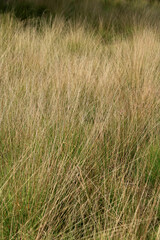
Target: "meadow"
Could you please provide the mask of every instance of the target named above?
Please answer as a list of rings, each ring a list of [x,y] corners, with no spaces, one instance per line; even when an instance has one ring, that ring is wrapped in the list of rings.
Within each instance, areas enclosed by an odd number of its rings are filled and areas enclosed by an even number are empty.
[[[147,1],[134,1],[128,2],[120,0],[114,2],[97,0],[97,1],[80,2],[76,5],[70,5],[74,1],[68,1],[68,7],[65,2],[61,0],[61,5],[48,1],[52,14],[45,11],[39,16],[39,10],[30,11],[22,15],[25,11],[12,10],[0,12],[0,240],[128,240],[160,240],[160,234],[160,13],[160,3],[156,2],[150,5]]]

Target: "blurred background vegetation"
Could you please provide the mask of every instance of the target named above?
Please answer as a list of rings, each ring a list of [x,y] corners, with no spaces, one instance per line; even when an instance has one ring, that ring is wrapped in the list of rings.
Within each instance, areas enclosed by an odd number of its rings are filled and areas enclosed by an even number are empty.
[[[0,0],[0,11],[3,12],[12,11],[16,17],[22,20],[33,17],[39,17],[50,14],[54,16],[57,14],[63,14],[66,19],[76,17],[82,16],[88,18],[95,18],[100,15],[103,17],[105,11],[105,15],[107,11],[113,11],[119,9],[120,11],[124,11],[124,9],[129,10],[130,7],[133,11],[138,10],[137,8],[141,6],[150,7],[160,1],[158,0],[66,0],[11,0]]]
[[[119,37],[122,34],[127,36],[132,34],[134,30],[134,26],[145,27],[147,19],[147,27],[156,28],[160,25],[160,15],[159,0],[66,0],[1,0],[0,3],[0,13],[12,13],[12,15],[21,21],[23,21],[25,25],[32,22],[33,25],[37,27],[37,23],[41,23],[41,18],[45,19],[48,24],[52,24],[54,20],[55,16],[60,16],[66,21],[77,21],[81,20],[87,22],[87,27],[90,25],[95,31],[99,33],[104,41],[110,40],[115,34]],[[37,21],[31,21],[34,19]]]

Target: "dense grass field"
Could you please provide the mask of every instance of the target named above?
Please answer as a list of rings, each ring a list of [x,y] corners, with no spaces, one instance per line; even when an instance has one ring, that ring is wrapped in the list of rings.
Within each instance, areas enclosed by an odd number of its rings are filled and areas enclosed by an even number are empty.
[[[124,1],[115,1],[115,4],[90,1],[87,6],[79,6],[70,16],[68,11],[58,11],[51,16],[16,18],[16,12],[6,11],[0,14],[0,240],[131,240],[160,240],[160,234],[160,13],[160,4],[149,5],[144,1],[128,3]],[[66,6],[63,1],[61,10]]]

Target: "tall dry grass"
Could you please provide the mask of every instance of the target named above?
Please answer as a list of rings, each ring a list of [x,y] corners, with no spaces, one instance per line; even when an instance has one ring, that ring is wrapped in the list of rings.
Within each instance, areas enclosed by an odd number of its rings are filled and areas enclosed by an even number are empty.
[[[102,39],[101,34],[96,33],[84,22],[66,22],[61,18],[56,17],[51,27],[42,19],[40,31],[29,25],[25,26],[9,15],[1,15],[0,30],[0,177],[0,239],[46,240],[61,239],[93,239],[97,240],[118,239],[138,240],[147,239],[159,239],[160,233],[160,188],[159,184],[160,176],[159,172],[160,162],[159,140],[160,126],[160,49],[159,29],[148,27],[134,25],[132,35],[126,37],[115,35],[112,40],[106,44]]]

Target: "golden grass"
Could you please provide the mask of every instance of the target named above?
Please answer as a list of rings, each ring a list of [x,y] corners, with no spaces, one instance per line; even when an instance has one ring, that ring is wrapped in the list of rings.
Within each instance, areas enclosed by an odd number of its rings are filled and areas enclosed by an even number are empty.
[[[101,35],[97,34],[83,22],[66,22],[61,18],[55,18],[51,28],[42,19],[40,31],[29,25],[24,28],[23,23],[19,22],[9,15],[1,15],[0,32],[0,195],[0,239],[46,240],[61,239],[93,239],[97,240],[124,239],[159,239],[160,202],[159,172],[160,160],[159,141],[160,125],[160,51],[159,30],[155,28],[134,26],[133,34],[127,38],[115,36],[111,42],[106,43],[102,40]]]

